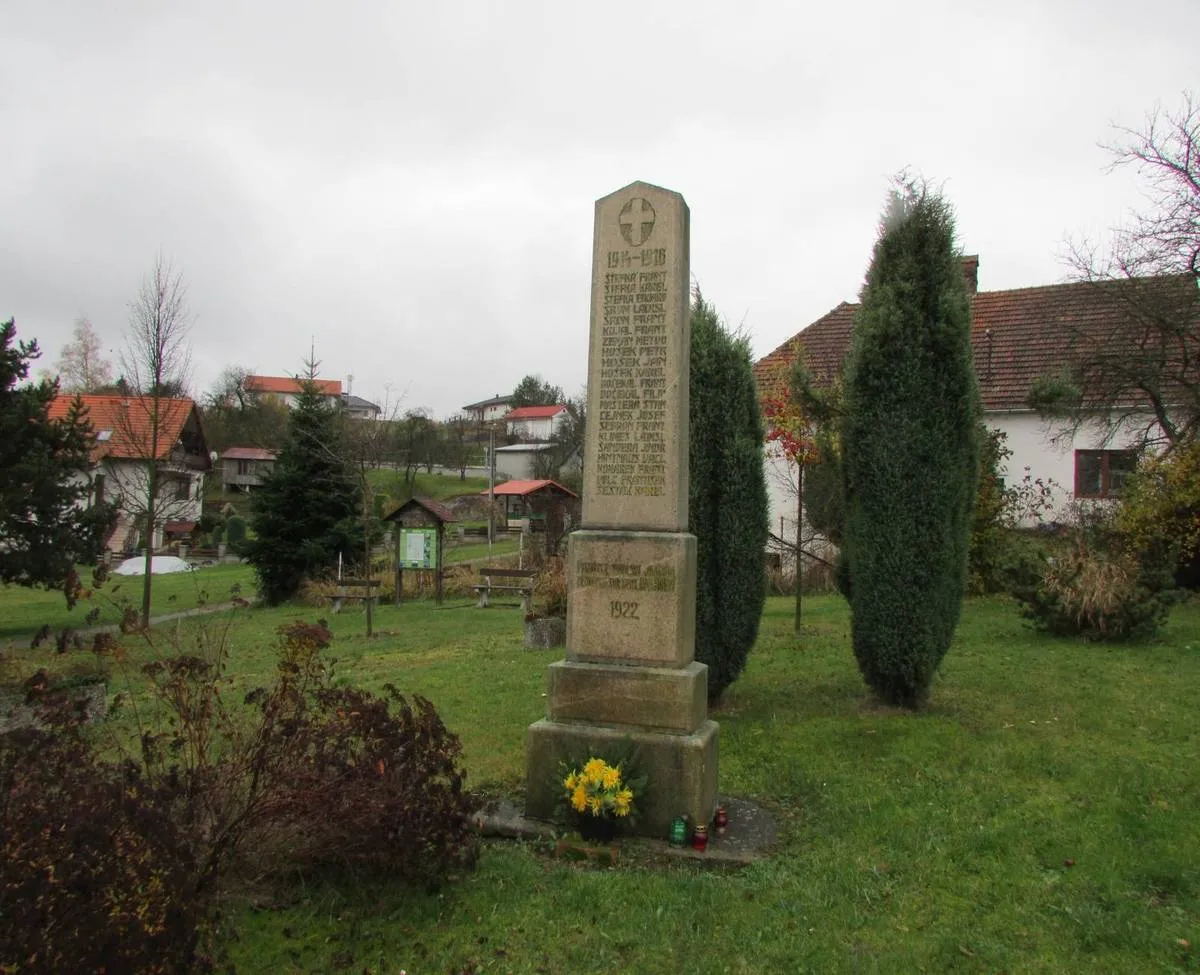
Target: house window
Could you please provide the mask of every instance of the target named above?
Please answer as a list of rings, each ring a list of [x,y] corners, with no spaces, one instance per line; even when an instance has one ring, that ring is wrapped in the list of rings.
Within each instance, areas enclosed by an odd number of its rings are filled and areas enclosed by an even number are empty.
[[[191,486],[189,481],[183,480],[176,481],[176,500],[181,501],[185,501],[190,500],[191,492]]]
[[[96,474],[93,481],[93,503],[96,504],[103,502],[105,494],[105,484],[106,476],[103,474]]]
[[[237,475],[248,475],[250,472],[250,460],[237,460]]]
[[[1136,467],[1137,453],[1131,450],[1076,450],[1075,455],[1075,498],[1102,499],[1115,497],[1123,487],[1128,476]]]

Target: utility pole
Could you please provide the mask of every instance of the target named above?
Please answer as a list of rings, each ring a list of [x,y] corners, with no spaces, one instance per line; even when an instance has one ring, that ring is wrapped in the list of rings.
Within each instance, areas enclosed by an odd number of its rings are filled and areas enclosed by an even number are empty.
[[[494,520],[495,485],[496,466],[495,459],[495,428],[493,424],[489,429],[489,449],[488,453],[489,473],[488,536],[488,549],[489,561],[491,560],[495,533]]]

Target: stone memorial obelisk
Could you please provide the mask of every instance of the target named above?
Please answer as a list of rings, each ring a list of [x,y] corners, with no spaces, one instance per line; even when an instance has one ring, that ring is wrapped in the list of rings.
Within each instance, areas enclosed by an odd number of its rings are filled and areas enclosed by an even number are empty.
[[[596,202],[595,217],[582,528],[569,536],[567,658],[549,667],[547,717],[528,729],[526,816],[551,819],[563,793],[557,765],[566,757],[609,752],[628,740],[635,748],[640,771],[648,777],[646,794],[638,798],[638,833],[665,837],[673,818],[685,814],[695,823],[708,823],[716,807],[718,726],[707,717],[707,666],[694,661],[696,541],[688,532],[689,387],[690,331],[689,210],[681,194],[637,181]]]

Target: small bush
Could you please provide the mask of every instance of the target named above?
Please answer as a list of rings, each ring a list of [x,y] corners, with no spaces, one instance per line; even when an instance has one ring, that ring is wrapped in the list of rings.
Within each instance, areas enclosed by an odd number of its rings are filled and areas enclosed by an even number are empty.
[[[283,766],[285,774],[276,791],[267,830],[287,852],[287,859],[308,866],[363,866],[384,871],[390,877],[436,885],[450,873],[475,865],[479,841],[471,822],[481,803],[465,789],[465,773],[460,769],[461,746],[458,738],[446,729],[431,702],[418,696],[408,701],[390,684],[381,697],[357,689],[321,687],[295,722],[278,730],[294,738],[295,760]]]
[[[1200,589],[1200,442],[1180,446],[1164,457],[1148,456],[1141,459],[1135,472],[1129,478],[1122,493],[1122,501],[1115,518],[1116,528],[1142,559],[1161,559],[1171,563],[1177,586],[1192,589]]]
[[[225,530],[224,526],[218,524],[218,525],[214,527],[211,533],[211,540],[213,547],[220,545],[224,540],[224,534]]]
[[[1039,576],[1014,588],[1013,594],[1022,605],[1022,613],[1037,628],[1059,636],[1080,636],[1087,640],[1118,641],[1146,638],[1153,635],[1166,618],[1175,598],[1169,565],[1147,559],[1141,563],[1121,546],[1119,538],[1111,529],[1106,512],[1079,513],[1068,547],[1054,557],[1045,560]]]
[[[221,693],[228,647],[219,640],[147,665],[144,671],[173,718],[168,731],[143,737],[143,760],[157,780],[181,782],[186,801],[174,803],[173,815],[196,845],[196,888],[208,889],[233,861],[253,856],[264,869],[281,859],[291,866],[354,865],[386,869],[391,876],[434,883],[448,872],[474,864],[478,843],[469,825],[479,801],[465,791],[458,738],[446,730],[430,702],[418,697],[411,704],[390,687],[383,697],[355,689],[333,687],[332,669],[321,656],[333,637],[324,625],[298,622],[280,628],[276,680],[269,686],[252,691],[245,699],[258,713],[252,722],[229,713]]]
[[[533,607],[534,615],[542,617],[565,617],[567,610],[567,581],[564,561],[562,557],[551,556],[546,558],[534,580],[533,593]]]
[[[0,736],[0,917],[0,971],[41,973],[76,972],[191,972],[212,970],[201,949],[201,934],[207,903],[192,887],[194,863],[182,832],[163,810],[159,793],[129,765],[119,766],[100,762],[73,723],[58,721],[49,731],[23,730]]]
[[[233,515],[227,519],[225,528],[226,532],[226,539],[230,548],[236,552],[245,540],[247,528],[245,520],[239,516]]]

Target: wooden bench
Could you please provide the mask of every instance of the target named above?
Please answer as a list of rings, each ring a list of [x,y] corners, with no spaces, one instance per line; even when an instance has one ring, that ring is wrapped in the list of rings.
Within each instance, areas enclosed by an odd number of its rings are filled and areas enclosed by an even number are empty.
[[[490,606],[490,597],[493,592],[510,592],[519,593],[522,598],[521,604],[526,613],[531,613],[533,584],[537,573],[533,570],[483,567],[479,569],[479,575],[483,578],[483,582],[473,587],[478,596],[477,607],[484,608]],[[492,581],[499,578],[499,583]]]
[[[331,608],[333,613],[339,613],[345,602],[363,601],[364,605],[369,601],[373,609],[378,604],[378,588],[381,584],[380,580],[344,579],[338,582],[339,590],[331,598]]]

